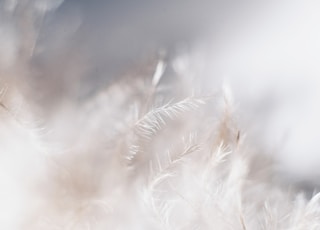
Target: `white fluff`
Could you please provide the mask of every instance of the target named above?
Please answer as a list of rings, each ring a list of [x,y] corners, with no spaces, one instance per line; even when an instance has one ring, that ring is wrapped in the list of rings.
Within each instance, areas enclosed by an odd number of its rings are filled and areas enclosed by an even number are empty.
[[[309,194],[287,181],[277,168],[267,146],[262,144],[265,137],[256,136],[246,127],[254,120],[243,120],[244,111],[239,103],[247,100],[234,88],[235,78],[230,78],[221,85],[220,80],[198,76],[212,70],[205,66],[210,66],[212,59],[206,59],[202,49],[166,61],[154,59],[139,64],[137,70],[129,69],[128,74],[94,90],[84,96],[76,93],[80,78],[89,72],[90,68],[82,65],[89,59],[78,57],[74,59],[71,66],[65,66],[64,62],[42,53],[38,43],[41,38],[40,29],[44,15],[58,7],[62,1],[7,1],[5,5],[1,5],[5,26],[0,25],[0,31],[13,31],[0,40],[0,183],[0,227],[10,230],[74,230],[91,229],[95,230],[116,229],[238,229],[242,230],[257,229],[320,229],[320,194]],[[47,84],[33,84],[42,72],[49,74]],[[60,67],[70,73],[70,79],[55,78],[60,72]],[[56,97],[39,98],[44,91],[53,91]],[[52,61],[49,66],[41,66],[41,57]],[[61,82],[50,85],[50,76]],[[26,39],[21,39],[21,34],[27,34]],[[42,4],[40,14],[38,6]],[[58,54],[64,48],[59,47]],[[37,86],[43,87],[42,92]]]

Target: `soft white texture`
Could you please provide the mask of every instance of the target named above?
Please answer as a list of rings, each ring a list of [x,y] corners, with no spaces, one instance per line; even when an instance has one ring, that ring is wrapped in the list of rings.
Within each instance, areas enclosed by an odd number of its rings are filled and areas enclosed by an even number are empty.
[[[57,98],[41,98],[33,79],[40,79],[39,57],[51,59],[39,51],[40,29],[44,14],[59,6],[60,1],[6,1],[9,5],[1,10],[10,19],[0,31],[12,31],[1,38],[0,73],[0,179],[1,183],[0,202],[0,227],[10,230],[26,230],[137,229],[316,229],[320,229],[320,217],[319,194],[309,194],[284,179],[282,174],[275,167],[269,146],[264,144],[267,139],[279,135],[283,121],[294,122],[286,119],[294,110],[280,109],[270,116],[266,128],[264,119],[259,130],[267,133],[251,131],[248,127],[257,123],[261,117],[252,113],[251,106],[259,102],[259,97],[265,78],[265,69],[260,66],[253,73],[261,80],[255,81],[251,78],[244,78],[244,85],[252,87],[252,94],[246,95],[246,89],[237,83],[236,73],[229,72],[229,82],[207,76],[216,72],[209,67],[216,59],[225,64],[221,69],[228,69],[226,63],[234,59],[209,56],[200,48],[167,62],[154,58],[139,65],[137,70],[129,69],[127,75],[111,82],[80,99],[71,94],[77,87],[79,76],[87,74],[90,59],[81,57],[73,60],[71,67],[56,59],[41,70],[54,76],[65,71],[70,71],[70,79],[57,78],[61,84],[39,84],[43,91],[53,91]],[[311,132],[309,138],[292,138],[288,149],[311,142],[317,136]],[[272,87],[278,82],[274,79],[269,82],[271,88],[282,93],[282,88]],[[310,114],[310,127],[317,116]],[[40,12],[36,4],[40,2],[45,3]],[[234,58],[240,61],[251,60],[249,53],[247,58]],[[245,73],[246,66],[239,64],[241,70]],[[27,34],[26,39],[13,39]],[[226,51],[226,57],[234,56]],[[305,130],[301,125],[294,128]]]

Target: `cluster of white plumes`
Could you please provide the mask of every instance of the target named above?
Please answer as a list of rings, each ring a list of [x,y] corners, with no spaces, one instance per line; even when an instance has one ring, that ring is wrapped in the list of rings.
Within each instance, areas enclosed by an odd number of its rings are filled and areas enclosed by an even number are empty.
[[[233,97],[227,88],[211,92],[203,91],[197,75],[187,76],[188,65],[182,71],[170,62],[156,61],[147,62],[135,70],[129,71],[128,76],[117,79],[80,101],[65,99],[51,107],[39,103],[28,80],[35,71],[30,67],[36,34],[31,26],[28,40],[17,42],[7,39],[0,40],[1,44],[6,44],[7,49],[1,49],[0,114],[0,214],[0,225],[2,229],[15,230],[56,230],[155,229],[178,230],[201,229],[238,229],[242,230],[257,229],[320,229],[320,207],[318,194],[308,196],[297,188],[286,183],[274,171],[273,162],[255,142],[246,137],[246,133],[237,123],[237,114],[232,103],[238,99]],[[21,18],[31,18],[31,22],[17,23],[13,35],[33,23],[32,10]],[[3,12],[7,12],[7,18],[11,18],[10,3]]]
[[[1,213],[2,211],[1,225],[9,229],[196,229],[319,229],[319,195],[315,195],[310,199],[293,187],[285,186],[273,172],[272,161],[258,151],[254,144],[245,138],[245,133],[238,129],[230,97],[226,91],[203,95],[189,86],[194,85],[192,81],[176,74],[170,84],[160,77],[163,66],[160,61],[153,77],[139,73],[115,82],[80,104],[66,104],[55,110],[50,118],[42,118],[43,126],[37,126],[38,117],[33,116],[32,106],[17,92],[14,85],[9,83],[2,85],[1,118]]]

